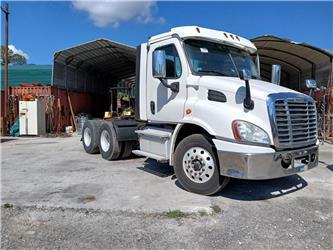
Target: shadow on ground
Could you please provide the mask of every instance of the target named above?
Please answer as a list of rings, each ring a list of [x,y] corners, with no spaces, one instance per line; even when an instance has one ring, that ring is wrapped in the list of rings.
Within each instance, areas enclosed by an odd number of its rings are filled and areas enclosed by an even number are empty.
[[[215,195],[237,200],[249,201],[258,200],[266,200],[278,197],[292,193],[302,189],[308,185],[306,181],[300,176],[296,174],[296,175],[289,176],[276,179],[268,180],[251,180],[231,179],[229,183],[226,188],[219,193]]]
[[[0,141],[0,143],[3,143],[14,140],[18,140],[15,138],[1,138]]]
[[[143,166],[136,168],[138,169],[146,172],[163,178],[168,177],[174,175],[174,172],[173,167],[166,163],[160,163],[155,160],[151,159],[148,158],[143,164]]]
[[[276,179],[268,180],[246,180],[236,179],[232,178],[227,186],[221,191],[211,196],[214,197],[223,197],[235,200],[246,201],[252,201],[267,200],[289,194],[297,191],[302,189],[308,185],[306,181],[302,177],[297,175],[290,176]],[[181,185],[177,179],[175,183],[179,188],[185,189]]]
[[[333,167],[332,163],[331,165],[323,161],[318,161],[321,163],[325,165],[327,169],[331,170],[332,171],[333,171]]]
[[[296,175],[289,176],[276,179],[268,180],[251,180],[231,179],[227,187],[220,192],[211,197],[217,197],[219,196],[236,200],[250,201],[261,200],[266,200],[278,197],[292,193],[302,189],[308,185],[306,181],[300,176],[296,174]],[[149,173],[163,178],[172,176],[171,179],[176,179],[174,173],[173,168],[167,164],[163,164],[151,159],[147,159],[144,163],[142,167],[137,168]],[[180,188],[184,190],[178,180],[176,180],[175,185]]]

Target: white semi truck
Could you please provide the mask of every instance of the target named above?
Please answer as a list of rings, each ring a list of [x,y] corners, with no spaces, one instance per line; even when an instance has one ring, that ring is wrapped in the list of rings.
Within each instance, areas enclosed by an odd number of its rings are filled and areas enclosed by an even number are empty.
[[[214,194],[226,186],[230,178],[253,179],[271,179],[295,174],[317,166],[318,162],[317,120],[314,100],[310,97],[287,88],[261,80],[260,75],[259,58],[254,62],[251,55],[257,52],[253,42],[233,34],[194,26],[172,28],[170,32],[151,37],[148,42],[137,47],[135,95],[135,119],[90,120],[84,124],[82,135],[83,146],[88,153],[100,152],[103,158],[113,160],[128,156],[134,148],[134,154],[169,163],[173,167],[177,178],[182,186],[189,191],[206,195]]]

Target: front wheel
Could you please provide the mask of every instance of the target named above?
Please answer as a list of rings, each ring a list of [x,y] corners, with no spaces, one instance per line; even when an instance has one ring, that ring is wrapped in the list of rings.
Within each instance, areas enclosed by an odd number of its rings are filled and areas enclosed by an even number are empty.
[[[200,134],[194,134],[183,139],[178,145],[175,151],[175,173],[181,185],[188,191],[205,195],[210,195],[219,191],[225,187],[229,181],[230,177],[220,176],[218,163],[211,142],[204,136]]]

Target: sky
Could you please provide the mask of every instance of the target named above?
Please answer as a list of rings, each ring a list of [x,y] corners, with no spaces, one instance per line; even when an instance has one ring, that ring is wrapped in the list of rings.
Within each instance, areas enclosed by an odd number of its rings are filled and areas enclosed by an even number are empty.
[[[146,41],[150,36],[165,32],[176,26],[194,25],[231,32],[249,39],[266,34],[271,34],[296,41],[308,43],[321,48],[333,51],[333,2],[184,2],[158,2],[154,1],[138,2],[119,2],[113,3],[81,1],[52,2],[20,2],[10,1],[9,44],[20,53],[25,53],[28,57],[28,63],[37,64],[51,64],[54,52],[99,38],[105,38],[126,44],[134,46]],[[4,16],[1,15],[1,43],[4,44]]]

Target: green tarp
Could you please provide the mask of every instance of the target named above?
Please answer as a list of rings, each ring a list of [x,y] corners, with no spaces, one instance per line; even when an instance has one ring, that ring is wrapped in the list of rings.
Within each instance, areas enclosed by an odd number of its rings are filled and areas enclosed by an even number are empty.
[[[32,65],[29,64],[25,65],[9,65],[9,81],[8,79],[9,86],[18,86],[22,83],[37,83],[35,82],[46,84],[51,84],[52,72],[52,65]],[[3,72],[4,68],[5,67],[1,66],[1,90],[5,89],[4,88],[4,76]]]

